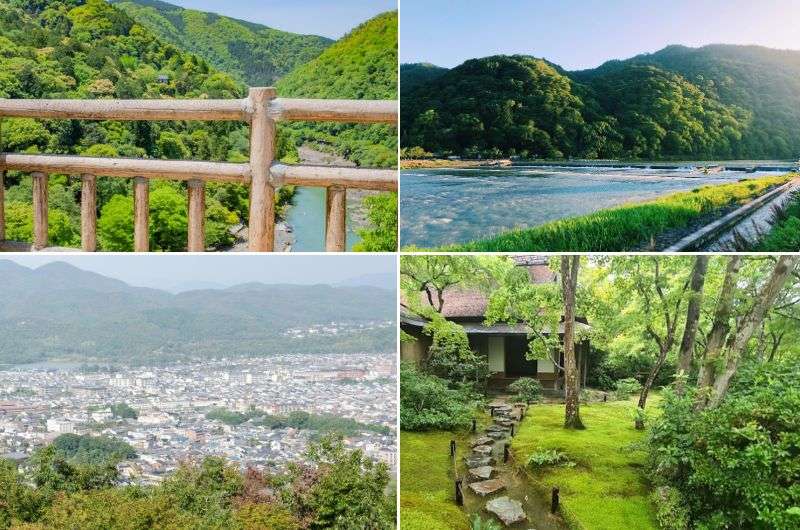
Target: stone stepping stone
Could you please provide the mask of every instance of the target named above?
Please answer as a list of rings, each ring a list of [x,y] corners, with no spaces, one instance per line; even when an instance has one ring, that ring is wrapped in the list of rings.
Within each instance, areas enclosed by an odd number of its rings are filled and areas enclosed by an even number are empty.
[[[476,453],[480,454],[485,455],[491,454],[492,450],[492,447],[488,445],[481,445],[473,447],[473,451]]]
[[[464,462],[468,468],[472,468],[490,465],[494,464],[494,458],[490,456],[486,456],[472,455],[473,456],[464,457]]]
[[[492,425],[488,427],[487,427],[486,431],[489,432],[504,432],[508,430],[506,427],[503,427],[499,425]]]
[[[494,514],[507,526],[523,521],[527,518],[520,502],[512,499],[506,496],[501,496],[486,503],[486,510]]]
[[[497,419],[497,418],[494,420],[495,424],[505,427],[509,427],[515,423],[510,419]]]
[[[489,479],[491,480],[486,480],[469,484],[469,487],[477,494],[481,496],[490,495],[504,489],[505,485],[503,481],[499,479]]]
[[[474,440],[471,444],[472,448],[473,447],[480,445],[486,445],[494,443],[494,439],[491,438],[487,436],[483,436]]]
[[[507,431],[503,430],[505,431],[490,432],[486,435],[489,437],[495,440],[499,440],[503,439],[507,437]]]
[[[493,467],[486,465],[488,466],[482,466],[474,468],[469,468],[469,474],[476,478],[485,480],[490,479],[494,469]]]
[[[488,404],[489,409],[490,408],[494,407],[495,408],[508,407],[507,403],[503,401],[493,401]]]

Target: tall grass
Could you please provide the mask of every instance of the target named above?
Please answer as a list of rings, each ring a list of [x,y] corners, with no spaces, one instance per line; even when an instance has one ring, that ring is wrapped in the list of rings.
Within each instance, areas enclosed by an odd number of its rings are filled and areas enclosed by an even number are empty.
[[[764,193],[770,188],[788,182],[793,175],[755,179],[745,179],[733,184],[705,186],[688,192],[681,192],[644,202],[627,204],[586,215],[563,219],[532,228],[512,230],[491,238],[458,245],[444,247],[439,250],[458,252],[528,252],[533,251],[548,252],[571,251],[628,251],[640,248],[668,229],[678,229],[688,227],[697,218],[732,205],[741,205]]]
[[[800,251],[800,193],[795,193],[792,201],[785,210],[779,212],[776,218],[776,222],[767,234],[758,244],[754,250],[765,252],[795,252]]]

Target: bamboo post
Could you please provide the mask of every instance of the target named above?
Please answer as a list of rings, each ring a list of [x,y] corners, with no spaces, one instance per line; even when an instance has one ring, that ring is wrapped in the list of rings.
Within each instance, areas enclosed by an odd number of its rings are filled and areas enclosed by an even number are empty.
[[[200,180],[192,180],[188,182],[188,252],[203,252],[205,249],[205,233],[204,228],[205,206],[205,191],[204,182]]]
[[[462,478],[458,478],[454,480],[455,486],[455,501],[458,506],[463,506],[464,503],[463,498],[463,492],[462,488],[463,480]]]
[[[508,443],[504,443],[503,450],[503,461],[504,463],[508,461],[510,454],[509,449],[509,445]]]
[[[149,252],[149,183],[148,179],[141,177],[134,178],[134,252]]]
[[[473,417],[472,422],[471,432],[476,432],[477,423],[475,417],[474,419]]]
[[[456,456],[456,442],[455,440],[451,440],[450,443],[450,457],[453,458]]]
[[[332,186],[327,188],[326,193],[326,251],[331,252],[344,252],[346,249],[346,189],[341,187]]]
[[[551,495],[551,513],[554,514],[558,511],[559,507],[559,494],[560,492],[558,487],[553,487]]]
[[[251,112],[251,126],[250,149],[251,182],[249,220],[249,250],[257,252],[271,252],[274,248],[274,199],[275,191],[270,178],[270,168],[274,158],[276,129],[274,120],[268,114],[270,103],[276,96],[276,90],[272,88],[251,88],[249,92],[249,104]]]
[[[96,176],[89,174],[85,174],[81,176],[82,181],[81,200],[81,232],[82,250],[86,252],[96,252],[96,225],[97,221],[96,200]]]
[[[32,173],[33,187],[33,201],[34,217],[33,222],[34,250],[40,250],[47,247],[48,241],[48,174],[38,173]]]

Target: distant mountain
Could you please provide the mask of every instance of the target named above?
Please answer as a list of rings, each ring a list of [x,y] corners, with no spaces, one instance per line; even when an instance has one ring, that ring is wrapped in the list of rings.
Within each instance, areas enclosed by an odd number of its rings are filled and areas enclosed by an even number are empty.
[[[367,286],[385,289],[395,289],[397,282],[397,275],[390,273],[376,273],[372,274],[367,274],[347,279],[347,280],[341,282],[336,286],[347,287],[352,287]]]
[[[360,330],[356,327],[371,321],[396,320],[394,291],[365,286],[353,287],[248,284],[222,289],[193,290],[175,295],[164,291],[137,287],[62,263],[53,263],[37,269],[30,269],[0,259],[0,275],[3,279],[3,295],[0,299],[0,363],[18,363],[53,359],[126,361],[136,363],[159,362],[190,356],[235,356],[298,352],[344,353],[370,351],[393,351],[395,347],[395,326],[378,329]],[[283,334],[289,328],[306,328],[333,322],[350,328],[333,335],[308,334],[302,338],[288,338]]]
[[[320,56],[308,63],[299,67],[278,82],[277,87],[281,95],[291,97],[333,99],[398,99],[397,68],[397,42],[398,14],[394,11],[379,15],[357,27],[347,35],[325,50]],[[299,135],[352,160],[360,165],[386,167],[396,166],[397,156],[396,128],[383,125],[355,125],[331,123],[307,124],[293,124],[292,129]]]
[[[715,158],[790,159],[800,157],[800,51],[774,50],[756,46],[715,45],[698,48],[671,46],[658,52],[619,61],[611,61],[595,69],[570,73],[541,59],[522,56],[497,56],[470,60],[456,68],[415,84],[414,78],[402,94],[401,140],[405,148],[417,146],[442,154],[545,157],[711,159]]]
[[[184,8],[156,0],[110,0],[116,7],[124,11],[132,18],[150,30],[162,40],[202,57],[215,67],[235,77],[250,86],[272,86],[281,78],[300,65],[311,61],[334,41],[320,36],[296,34],[275,29],[262,25],[205,12]]]
[[[424,83],[438,78],[449,70],[429,63],[405,63],[400,65],[400,83],[402,91],[409,91]]]

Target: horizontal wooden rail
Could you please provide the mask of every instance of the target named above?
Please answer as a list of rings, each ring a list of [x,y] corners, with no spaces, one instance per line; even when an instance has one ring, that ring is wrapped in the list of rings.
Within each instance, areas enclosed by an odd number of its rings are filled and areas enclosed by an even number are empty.
[[[250,124],[250,162],[246,163],[92,157],[40,154],[0,153],[0,243],[5,237],[2,179],[7,170],[30,172],[33,178],[34,250],[41,250],[47,246],[48,222],[47,183],[50,174],[81,175],[81,242],[83,251],[95,251],[97,246],[97,177],[133,178],[134,216],[134,251],[149,250],[149,179],[187,180],[188,251],[202,251],[205,247],[205,181],[214,181],[250,185],[249,245],[250,251],[272,251],[274,243],[274,204],[275,188],[286,184],[326,188],[326,250],[344,252],[346,245],[346,197],[348,188],[384,191],[397,191],[397,170],[281,164],[275,162],[276,121],[320,121],[398,124],[397,101],[325,100],[278,98],[274,88],[251,88],[247,98],[230,100],[184,100],[168,99],[146,100],[18,100],[0,99],[0,118],[11,117],[62,119],[149,121],[160,120],[244,121]]]
[[[288,184],[309,187],[326,187],[333,186],[349,188],[384,191],[397,191],[397,171],[365,168],[300,165],[290,165],[278,163],[272,166],[271,173],[275,185]]]
[[[96,120],[142,121],[165,121],[176,120],[199,121],[237,121],[250,122],[255,108],[252,99],[229,100],[187,100],[169,99],[147,100],[30,100],[0,99],[0,117]],[[396,124],[398,120],[397,101],[361,100],[333,100],[276,98],[269,101],[267,117],[275,121],[326,121],[360,123],[381,123]]]
[[[223,182],[244,183],[249,182],[249,164],[242,164],[211,162],[150,159],[102,158],[60,155],[34,155],[10,153],[0,153],[0,170],[12,170],[58,174],[92,174],[98,176],[132,178],[136,177],[157,178],[175,180],[211,180]]]
[[[277,98],[270,103],[269,114],[271,118],[277,121],[327,121],[361,123],[381,123],[396,124],[398,120],[398,107],[396,101],[386,100],[330,100],[308,99],[293,99]]]
[[[26,100],[0,99],[0,116],[7,117],[95,120],[146,121],[192,120],[213,121],[247,121],[249,114],[247,110],[246,100],[186,100],[168,99],[146,100]]]

